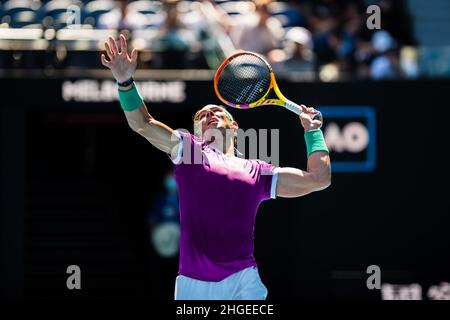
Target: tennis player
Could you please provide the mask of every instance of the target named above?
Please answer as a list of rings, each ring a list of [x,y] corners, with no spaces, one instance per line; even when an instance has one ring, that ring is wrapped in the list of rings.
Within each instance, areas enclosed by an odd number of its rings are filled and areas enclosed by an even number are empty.
[[[331,179],[329,154],[321,130],[321,120],[312,120],[311,114],[315,113],[315,109],[302,106],[304,112],[300,116],[307,148],[307,171],[285,167],[275,167],[263,161],[243,159],[235,155],[235,136],[238,125],[231,114],[222,106],[209,104],[197,111],[194,117],[194,135],[182,130],[173,130],[150,115],[133,80],[137,62],[137,50],[133,49],[129,56],[125,37],[121,34],[119,44],[110,36],[105,42],[107,58],[103,53],[101,59],[103,65],[109,68],[117,82],[120,103],[130,127],[145,138],[158,149],[169,155],[173,163],[174,172],[179,192],[180,222],[181,226],[179,268],[175,283],[175,300],[266,300],[268,292],[259,275],[257,263],[254,256],[254,230],[257,208],[262,201],[279,197],[298,197],[329,187]]]

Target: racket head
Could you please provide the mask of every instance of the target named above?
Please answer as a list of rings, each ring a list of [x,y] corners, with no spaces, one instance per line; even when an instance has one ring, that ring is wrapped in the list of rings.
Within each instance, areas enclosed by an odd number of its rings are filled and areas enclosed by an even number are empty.
[[[269,63],[260,55],[256,53],[248,51],[239,51],[229,57],[221,64],[216,73],[214,79],[214,89],[217,96],[223,103],[233,108],[246,109],[258,106],[258,102],[264,99],[269,93],[273,86],[274,78],[273,72]]]

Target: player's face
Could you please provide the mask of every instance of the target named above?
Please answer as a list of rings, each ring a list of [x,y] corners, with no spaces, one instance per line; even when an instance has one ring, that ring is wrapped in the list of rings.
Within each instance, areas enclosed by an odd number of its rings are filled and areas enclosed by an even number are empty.
[[[197,113],[195,117],[194,121],[197,121],[197,125],[201,130],[203,137],[208,141],[208,129],[229,129],[233,128],[233,124],[227,115],[222,107],[213,105],[208,105],[203,108],[199,111]]]

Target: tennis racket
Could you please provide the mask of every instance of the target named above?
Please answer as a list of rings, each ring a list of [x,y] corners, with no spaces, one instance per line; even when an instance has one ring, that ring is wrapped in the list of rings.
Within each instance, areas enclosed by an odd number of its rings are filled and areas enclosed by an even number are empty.
[[[265,105],[275,105],[284,107],[300,116],[303,110],[300,106],[284,97],[279,88],[276,82],[274,73],[269,63],[261,55],[248,51],[239,51],[228,58],[221,64],[216,73],[214,79],[214,88],[217,96],[223,103],[231,107],[241,109],[245,109],[257,107]],[[322,120],[322,114],[317,111],[317,113],[311,114],[314,119]],[[277,99],[269,99],[268,95],[273,88]]]

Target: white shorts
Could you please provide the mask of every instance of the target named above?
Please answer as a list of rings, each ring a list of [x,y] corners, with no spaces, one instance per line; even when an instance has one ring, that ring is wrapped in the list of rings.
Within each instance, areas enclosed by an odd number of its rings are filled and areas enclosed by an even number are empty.
[[[181,275],[177,275],[175,283],[175,300],[265,300],[269,291],[262,282],[259,275],[257,267],[252,266],[231,275],[221,281],[217,282],[202,281]]]

